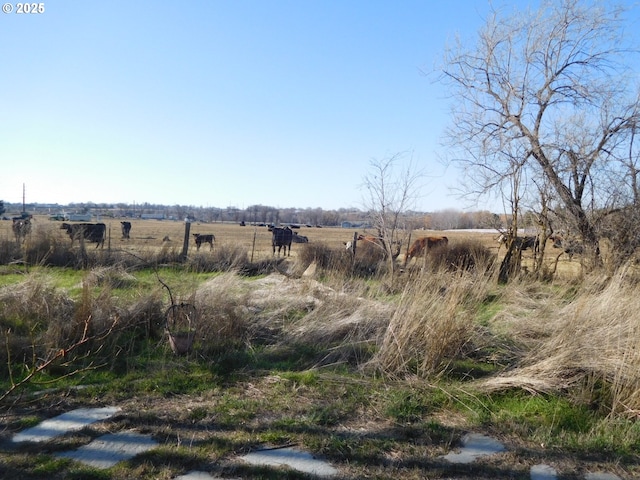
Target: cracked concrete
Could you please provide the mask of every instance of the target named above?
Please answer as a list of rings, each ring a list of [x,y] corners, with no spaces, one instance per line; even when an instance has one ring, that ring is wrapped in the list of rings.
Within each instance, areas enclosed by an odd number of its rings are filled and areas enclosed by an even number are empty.
[[[56,453],[57,457],[71,459],[93,467],[103,469],[112,467],[119,462],[127,460],[156,447],[158,443],[150,436],[131,431],[124,431],[101,436],[75,450]],[[30,442],[37,443],[47,442],[67,433],[79,430],[96,422],[106,420],[122,410],[118,407],[105,407],[101,408],[83,408],[74,410],[44,421],[13,436],[12,443]],[[284,466],[302,472],[322,477],[333,477],[340,471],[327,462],[316,458],[311,454],[295,448],[286,447],[258,450],[238,458],[242,461],[254,465],[272,466],[279,468]],[[481,457],[498,454],[507,451],[504,445],[492,437],[471,432],[463,437],[461,447],[441,457],[451,463],[469,464]],[[556,480],[559,474],[551,465],[539,464],[530,468],[530,480]],[[177,477],[176,480],[208,480],[221,478],[202,471],[191,471]],[[620,480],[619,476],[606,472],[591,472],[584,475],[584,480]]]

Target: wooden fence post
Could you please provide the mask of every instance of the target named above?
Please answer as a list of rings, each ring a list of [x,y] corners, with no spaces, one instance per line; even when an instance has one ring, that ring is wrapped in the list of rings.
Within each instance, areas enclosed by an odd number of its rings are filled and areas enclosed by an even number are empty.
[[[183,245],[182,258],[184,262],[187,258],[189,241],[190,227],[190,223],[189,221],[185,221],[185,231]]]

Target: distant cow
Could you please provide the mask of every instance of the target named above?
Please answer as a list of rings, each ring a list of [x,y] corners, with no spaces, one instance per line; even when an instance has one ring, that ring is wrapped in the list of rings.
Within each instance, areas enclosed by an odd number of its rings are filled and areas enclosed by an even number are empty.
[[[356,239],[358,242],[363,242],[363,246],[369,245],[375,247],[384,255],[386,251],[385,246],[381,238],[371,235],[365,235],[359,234]]]
[[[213,244],[215,240],[215,236],[212,234],[207,234],[203,235],[203,234],[194,233],[193,235],[197,249],[198,251],[203,243],[204,244],[208,243],[210,246],[210,250],[213,250]]]
[[[529,249],[533,250],[535,255],[539,250],[539,236],[525,236],[523,237],[514,237],[514,247],[518,250],[523,251]],[[506,244],[508,239],[508,236],[502,233],[498,239],[499,245]]]
[[[308,237],[303,235],[300,235],[295,232],[291,232],[293,233],[293,235],[292,239],[293,243],[308,243]]]
[[[27,235],[31,233],[31,217],[13,217],[12,229],[17,243],[23,243]]]
[[[448,244],[448,237],[444,236],[433,236],[429,237],[425,237],[417,239],[413,242],[410,248],[405,259],[405,265],[413,258],[421,256],[427,251],[435,248],[442,247],[446,247]]]
[[[275,255],[276,251],[276,247],[278,247],[278,255],[279,257],[282,247],[284,247],[284,251],[283,255],[290,256],[291,244],[293,240],[293,234],[292,230],[288,227],[281,228],[277,227],[271,227],[272,235],[272,242],[273,254]]]
[[[578,254],[584,254],[584,248],[582,244],[575,239],[565,240],[560,235],[556,235],[548,238],[553,241],[553,247],[563,249],[563,252],[568,255],[570,260],[572,259],[573,255]]]
[[[76,239],[79,241],[87,240],[96,243],[96,248],[105,246],[104,244],[106,233],[106,225],[103,223],[80,223],[76,224],[62,223],[60,228],[66,230],[71,239],[72,246]]]
[[[121,221],[122,238],[125,239],[129,239],[130,237],[131,226],[131,222],[127,221]]]
[[[380,246],[382,246],[382,242],[380,238],[370,235],[364,235],[360,234],[357,236],[357,240],[366,242]]]

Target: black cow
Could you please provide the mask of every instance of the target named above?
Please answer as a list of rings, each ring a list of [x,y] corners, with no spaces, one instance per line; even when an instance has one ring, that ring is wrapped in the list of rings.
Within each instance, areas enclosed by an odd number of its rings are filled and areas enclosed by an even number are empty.
[[[534,256],[539,250],[539,240],[538,236],[526,236],[522,237],[518,237],[514,238],[514,247],[518,250],[523,251],[529,249],[533,250]],[[502,233],[497,241],[501,244],[507,244],[508,236]]]
[[[23,243],[27,235],[31,233],[31,216],[12,217],[12,229],[17,243]]]
[[[294,234],[293,235],[292,239],[293,243],[308,243],[308,241],[309,241],[307,236],[297,234],[296,232],[291,232]]]
[[[523,237],[517,237],[515,240],[516,244],[516,248],[517,248],[523,251],[528,249],[532,249],[535,253],[539,251],[539,240],[537,236],[525,236]]]
[[[582,244],[578,241],[574,239],[565,240],[560,235],[555,235],[548,238],[553,241],[553,247],[563,249],[563,252],[569,256],[569,260],[572,260],[572,257],[576,254],[584,254],[584,248]]]
[[[106,235],[106,225],[103,223],[80,223],[76,224],[62,223],[60,228],[66,230],[71,239],[72,246],[76,238],[79,241],[87,240],[96,243],[96,248],[103,247]]]
[[[131,222],[127,221],[121,221],[122,238],[125,239],[129,239],[130,237],[131,226]]]
[[[204,234],[193,233],[195,234],[193,234],[196,245],[198,251],[203,243],[210,243],[210,250],[213,250],[213,244],[215,240],[215,236],[212,234],[207,234],[203,235]]]
[[[274,227],[271,229],[272,233],[272,240],[273,254],[275,255],[276,251],[276,247],[278,247],[278,255],[279,257],[282,247],[284,247],[284,255],[290,256],[290,251],[291,245],[293,238],[293,234],[292,230],[288,227],[281,228],[277,227]]]

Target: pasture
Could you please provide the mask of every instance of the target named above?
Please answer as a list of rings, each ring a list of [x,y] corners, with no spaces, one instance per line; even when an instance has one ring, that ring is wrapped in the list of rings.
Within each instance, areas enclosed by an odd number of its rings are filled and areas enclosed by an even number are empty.
[[[104,218],[99,221],[106,224],[106,239],[104,248],[107,250],[129,252],[134,254],[151,253],[169,249],[182,252],[185,234],[185,223],[181,221],[159,220],[125,219],[131,223],[130,239],[122,238],[121,219]],[[196,252],[193,234],[215,234],[214,250],[222,248],[245,251],[252,261],[259,261],[273,258],[272,235],[267,227],[250,225],[242,226],[236,223],[206,223],[194,222],[190,224],[188,253],[192,254]],[[464,242],[477,242],[500,257],[505,254],[505,248],[498,243],[499,232],[495,231],[476,231],[454,230],[441,231],[425,230],[414,230],[409,238],[411,242],[421,237],[446,235],[449,239],[449,247]],[[333,250],[343,250],[345,242],[352,240],[355,232],[362,234],[373,234],[373,231],[334,227],[302,227],[293,231],[308,238],[310,244],[322,244]],[[31,236],[44,235],[51,235],[63,242],[70,241],[65,231],[60,229],[62,222],[50,220],[47,216],[34,216]],[[561,255],[558,261],[557,272],[559,276],[573,276],[580,273],[579,257],[575,257],[570,261],[567,255]],[[0,221],[0,239],[14,239],[10,221]],[[553,242],[548,242],[545,262],[551,269],[560,251],[551,247]],[[289,259],[296,261],[305,245],[293,243]],[[522,263],[526,270],[533,262],[531,249],[523,252]],[[403,245],[398,260],[399,264],[403,263],[409,245]],[[209,252],[209,245],[205,245],[199,252],[204,253]],[[87,244],[88,250],[94,249],[94,244]],[[423,261],[415,258],[413,264]]]

